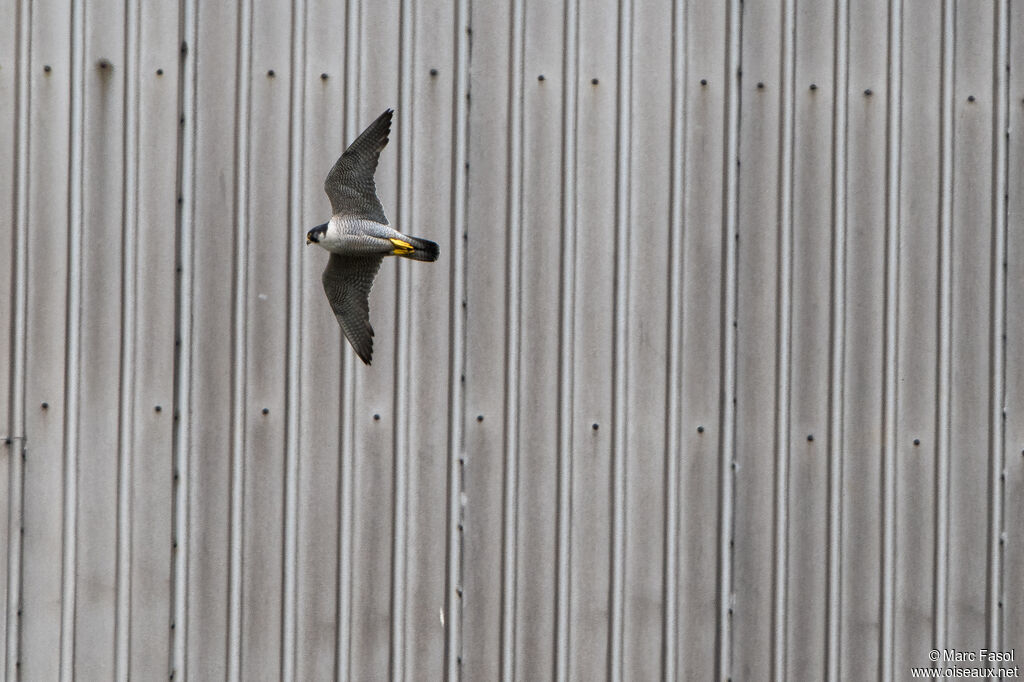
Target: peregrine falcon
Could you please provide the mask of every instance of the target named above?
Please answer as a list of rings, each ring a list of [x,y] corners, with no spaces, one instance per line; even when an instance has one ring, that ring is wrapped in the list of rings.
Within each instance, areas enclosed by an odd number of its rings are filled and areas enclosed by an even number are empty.
[[[315,243],[330,252],[329,260],[322,274],[322,282],[329,302],[340,326],[359,358],[369,366],[372,356],[373,330],[369,321],[368,295],[384,256],[395,255],[414,260],[431,262],[438,260],[439,246],[431,241],[406,235],[390,227],[376,192],[374,176],[380,152],[388,142],[393,110],[389,108],[364,130],[336,162],[326,178],[324,188],[332,207],[332,219],[307,231],[306,244]]]

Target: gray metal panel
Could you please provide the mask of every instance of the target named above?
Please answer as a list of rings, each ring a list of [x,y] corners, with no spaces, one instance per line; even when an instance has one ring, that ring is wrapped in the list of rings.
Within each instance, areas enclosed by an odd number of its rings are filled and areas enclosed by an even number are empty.
[[[887,105],[886,64],[888,37],[887,3],[849,5],[848,143],[846,201],[845,293],[847,302],[843,340],[845,346],[842,451],[841,605],[839,674],[853,670],[880,671],[879,649],[882,588],[880,584],[882,507],[882,452],[886,438],[883,430],[886,310],[886,127]]]
[[[177,387],[190,395],[190,409],[179,418],[188,421],[188,478],[185,482],[188,520],[188,535],[177,542],[187,553],[187,579],[178,583],[187,590],[187,622],[182,626],[186,659],[182,673],[188,678],[208,676],[223,677],[238,662],[228,652],[238,645],[237,615],[229,614],[229,599],[238,599],[236,581],[229,581],[229,571],[241,569],[232,560],[235,547],[240,547],[241,539],[231,535],[229,522],[240,510],[233,509],[233,466],[241,454],[231,451],[236,427],[232,423],[233,397],[231,383],[240,359],[233,357],[232,297],[236,268],[234,257],[237,242],[247,231],[247,224],[239,228],[236,184],[248,179],[235,165],[236,130],[238,122],[235,100],[238,15],[232,7],[198,4],[197,45],[185,46],[196,65],[195,96],[194,222],[184,228],[192,231],[191,278],[183,275],[182,290],[192,299],[192,309],[182,313],[190,318],[191,334],[181,340],[192,360],[186,386]]]
[[[255,3],[153,7],[132,3],[25,4],[0,45],[0,183],[11,188],[12,211],[0,226],[10,272],[0,298],[4,418],[12,444],[2,475],[6,676],[156,678],[190,678],[372,679],[459,676],[469,679],[799,678],[902,677],[933,648],[1020,647],[1019,527],[1024,435],[1017,403],[1022,381],[1015,302],[1019,297],[1020,74],[1004,69],[1024,43],[1007,3],[749,4],[638,2],[476,4],[412,3]],[[327,217],[321,178],[346,143],[388,105],[398,113],[377,177],[386,212],[398,228],[442,244],[436,265],[388,259],[370,297],[377,349],[372,369],[357,363],[322,297],[323,253],[302,246],[302,231]]]
[[[61,659],[53,653],[60,650],[62,598],[61,576],[64,484],[62,455],[64,414],[67,277],[68,270],[70,85],[70,18],[63,3],[34,3],[32,9],[30,74],[29,101],[30,118],[28,212],[25,228],[30,230],[27,241],[27,292],[25,403],[24,526],[21,593],[20,672],[24,678],[58,678]],[[38,226],[52,226],[45,231]]]
[[[941,134],[941,72],[942,18],[942,4],[907,3],[904,8],[904,25],[914,31],[903,56],[904,80],[915,85],[904,89],[903,108],[913,119],[915,125],[905,126],[902,140],[900,273],[901,279],[899,306],[902,322],[898,350],[902,374],[898,395],[898,442],[896,527],[902,528],[918,527],[922,532],[901,534],[896,561],[896,589],[902,605],[895,615],[894,671],[921,664],[921,652],[930,649],[933,636],[932,610],[934,599],[935,508],[937,439],[936,416],[937,411],[938,311],[936,296],[938,290],[940,166],[934,162]]]
[[[792,227],[783,224],[779,206],[782,169],[779,162],[782,109],[788,105],[779,78],[781,63],[782,14],[775,5],[762,4],[744,8],[743,26],[757,26],[759,30],[743,31],[742,49],[744,72],[739,85],[741,92],[740,145],[735,163],[739,165],[737,311],[734,323],[737,327],[735,461],[735,511],[732,637],[736,645],[731,659],[734,672],[739,678],[750,679],[774,664],[782,633],[775,627],[778,563],[786,548],[776,546],[777,524],[784,522],[776,516],[777,486],[789,483],[775,480],[785,472],[775,469],[786,456],[779,443],[787,444],[789,434],[777,432],[781,394],[788,376],[780,376],[779,306],[791,302],[778,299],[782,288],[779,266],[785,255],[784,232]],[[764,82],[775,86],[758,91],[756,82]],[[783,671],[770,667],[772,675],[781,675]],[[769,343],[772,352],[761,351]]]

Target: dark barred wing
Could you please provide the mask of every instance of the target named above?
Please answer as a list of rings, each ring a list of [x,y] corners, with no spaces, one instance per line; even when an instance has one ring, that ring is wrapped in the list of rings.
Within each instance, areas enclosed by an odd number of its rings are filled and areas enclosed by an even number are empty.
[[[359,357],[367,364],[371,364],[373,340],[373,331],[369,319],[368,295],[384,255],[369,255],[349,256],[332,253],[322,276],[322,281],[325,292],[342,330]]]
[[[324,188],[331,203],[333,215],[368,219],[384,224],[388,223],[375,189],[374,176],[380,153],[388,142],[393,110],[388,109],[364,130],[336,162],[326,178]]]

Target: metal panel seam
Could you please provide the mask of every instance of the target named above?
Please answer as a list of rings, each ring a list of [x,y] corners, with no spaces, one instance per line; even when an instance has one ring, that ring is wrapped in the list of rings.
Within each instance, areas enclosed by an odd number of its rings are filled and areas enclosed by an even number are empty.
[[[935,507],[936,519],[935,538],[934,629],[932,647],[940,650],[945,648],[947,629],[949,550],[950,459],[952,335],[952,251],[953,171],[953,98],[954,94],[955,6],[954,0],[944,0],[943,7],[941,54],[941,115],[939,213],[939,264],[938,338],[939,348],[936,371],[938,375],[938,398],[936,419],[937,437],[937,453]]]
[[[614,285],[614,327],[612,380],[613,422],[612,463],[612,514],[610,602],[611,606],[609,635],[610,641],[610,679],[621,680],[623,675],[625,569],[626,565],[626,490],[628,433],[629,343],[629,239],[631,184],[632,27],[632,0],[619,0],[618,6],[616,172],[615,222],[616,234]]]
[[[340,457],[338,489],[339,494],[338,565],[337,632],[335,667],[335,678],[342,680],[349,679],[351,663],[352,546],[354,493],[353,489],[355,401],[355,357],[340,346],[343,372],[340,393],[340,414],[339,425]],[[345,98],[344,127],[346,141],[354,139],[357,133],[360,74],[359,63],[361,3],[356,0],[348,0],[346,4]]]
[[[784,0],[782,11],[781,101],[778,194],[778,235],[777,309],[775,465],[774,510],[772,637],[772,678],[778,680],[786,679],[786,647],[788,544],[789,467],[790,460],[791,346],[793,291],[793,223],[795,68],[795,39],[796,29],[795,0]]]
[[[193,233],[195,221],[195,174],[197,109],[196,104],[197,64],[194,52],[197,39],[198,0],[184,0],[181,10],[182,18],[181,58],[179,62],[179,91],[180,111],[178,177],[179,206],[177,220],[176,248],[179,273],[176,286],[175,335],[174,426],[172,447],[174,451],[174,523],[172,541],[173,614],[169,629],[171,658],[170,675],[180,674],[180,679],[187,679],[188,591],[189,511],[191,431],[191,383],[193,339],[192,330],[194,272],[193,267]]]
[[[574,402],[573,387],[574,375],[573,364],[576,230],[576,212],[577,190],[576,185],[577,143],[576,139],[579,9],[579,0],[565,0],[565,45],[563,63],[563,118],[561,208],[562,230],[559,306],[559,386],[558,458],[556,574],[555,680],[562,682],[571,678],[570,640],[571,616],[570,576],[572,555],[571,547],[572,499],[572,423]]]
[[[288,214],[287,247],[288,258],[286,390],[284,524],[282,652],[281,677],[287,682],[295,679],[296,670],[298,537],[300,521],[298,509],[301,442],[300,417],[302,405],[301,382],[302,336],[302,286],[304,271],[304,260],[301,256],[302,243],[295,237],[302,232],[302,180],[304,135],[305,51],[306,9],[305,0],[293,0],[292,7],[290,84],[290,108]]]
[[[667,411],[666,427],[665,536],[663,638],[663,676],[669,681],[677,678],[679,611],[677,580],[679,543],[680,504],[681,414],[682,374],[683,282],[684,237],[683,210],[686,199],[685,164],[687,123],[685,113],[687,80],[686,63],[686,3],[677,1],[672,4],[672,42],[670,143],[671,147],[669,215],[669,244],[668,371],[666,379]]]
[[[13,306],[11,328],[13,340],[11,354],[10,444],[8,450],[8,528],[6,600],[5,679],[16,680],[20,666],[21,580],[23,537],[23,509],[24,461],[27,445],[25,417],[27,355],[27,272],[29,192],[30,172],[29,164],[31,83],[30,76],[31,1],[23,0],[17,7],[17,36],[15,100],[16,104],[14,198],[14,239]]]
[[[402,680],[406,678],[407,585],[408,505],[409,431],[410,347],[411,286],[407,263],[400,262],[398,267],[397,298],[396,351],[398,355],[395,372],[394,425],[394,500],[391,605],[391,679]],[[413,68],[415,53],[415,21],[413,0],[401,0],[399,38],[399,107],[405,117],[399,122],[398,223],[404,229],[415,224],[415,207],[413,203],[414,104],[413,89]]]
[[[901,160],[902,66],[902,0],[891,0],[889,7],[888,57],[889,61],[886,148],[886,214],[885,319],[883,445],[882,556],[881,579],[880,676],[884,681],[893,679],[895,623],[896,484],[897,430],[899,309],[900,177]]]
[[[59,662],[60,679],[70,681],[74,676],[75,613],[77,580],[77,459],[80,375],[82,262],[84,150],[85,6],[84,0],[77,0],[71,6],[71,38],[70,155],[67,278],[65,402],[63,445],[64,452],[61,613],[61,622]]]
[[[849,83],[849,0],[837,0],[834,31],[835,43],[832,149],[833,153],[832,208],[833,231],[831,277],[831,356],[830,360],[828,500],[827,629],[825,647],[825,679],[840,680],[842,595],[842,517],[843,433],[845,341],[847,150],[847,99]]]
[[[251,118],[251,62],[253,7],[252,0],[241,0],[238,8],[236,92],[235,181],[235,242],[232,314],[232,335],[229,533],[227,677],[233,681],[241,679],[242,673],[244,532],[246,419],[246,369],[249,201],[249,162]]]
[[[996,45],[994,62],[995,82],[993,122],[993,248],[991,268],[992,286],[991,372],[990,478],[987,602],[988,617],[986,642],[994,649],[1002,648],[1003,633],[1002,626],[1003,523],[1006,409],[1006,266],[1007,255],[1008,167],[1007,143],[1009,111],[1009,1],[997,0],[995,18]]]
[[[121,327],[119,445],[118,449],[116,598],[115,619],[115,679],[127,681],[130,671],[131,587],[132,545],[132,448],[134,432],[135,379],[136,276],[138,232],[139,124],[139,40],[141,7],[139,0],[129,0],[126,4],[124,98],[124,135],[123,238]]]
[[[507,275],[506,296],[505,355],[506,359],[504,431],[504,465],[500,668],[502,679],[511,682],[515,677],[516,652],[515,648],[518,466],[518,407],[521,342],[521,274],[523,178],[524,153],[523,138],[524,21],[525,5],[524,0],[511,0],[509,106],[508,167],[509,184],[507,197],[506,270]]]
[[[452,225],[450,240],[451,251],[449,309],[449,364],[447,494],[448,498],[446,552],[444,676],[448,680],[458,680],[460,675],[462,610],[461,605],[462,547],[462,464],[464,399],[465,335],[464,311],[460,303],[464,299],[466,273],[463,234],[466,228],[467,186],[469,63],[469,0],[457,0],[455,8],[455,76],[453,90],[453,142],[451,207]]]
[[[717,594],[718,610],[716,628],[716,678],[725,679],[731,677],[732,651],[732,575],[734,516],[736,409],[736,390],[738,275],[737,269],[739,229],[738,218],[739,185],[740,87],[742,16],[741,0],[730,0],[726,32],[727,50],[725,73],[726,92],[724,124],[725,146],[723,163],[725,179],[723,190],[723,243],[725,255],[722,292],[723,298],[721,325],[724,344],[720,360],[722,364],[720,396],[722,407],[720,419],[719,480],[718,577]]]

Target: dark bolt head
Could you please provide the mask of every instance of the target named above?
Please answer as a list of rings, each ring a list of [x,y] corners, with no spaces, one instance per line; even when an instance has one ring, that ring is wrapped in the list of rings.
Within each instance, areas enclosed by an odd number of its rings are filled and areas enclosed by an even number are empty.
[[[107,69],[112,66],[109,60],[103,58],[98,61],[98,65],[100,69]]]
[[[275,71],[272,69],[271,69],[267,71],[267,76],[273,78],[275,75]]]
[[[809,87],[810,90],[816,90],[818,86],[814,83],[811,83]]]
[[[764,89],[764,87],[765,87],[763,82],[758,82],[757,84],[757,88],[760,89]]]
[[[159,412],[158,413],[162,411],[162,406],[160,405],[156,405],[154,408],[155,412]]]
[[[595,431],[599,429],[599,424],[597,423],[593,423],[592,425],[592,429]]]
[[[430,71],[430,75],[433,76],[437,76],[438,74],[438,70],[435,68],[431,68]]]
[[[707,79],[702,78],[700,81],[701,86],[706,86],[708,82]]]
[[[864,94],[866,96],[871,96],[873,93],[871,89],[865,89]]]
[[[47,401],[46,403],[45,401],[41,403],[41,408],[45,410],[48,409],[49,405]]]
[[[373,416],[373,420],[376,421],[380,421],[381,417],[379,414],[374,414]]]
[[[322,81],[323,80],[328,80],[329,77],[327,73],[321,73],[320,77]]]
[[[478,422],[482,422],[484,420],[484,416],[483,415],[478,415],[476,418],[477,423]]]
[[[261,411],[263,415],[265,415],[269,414],[269,408],[263,407]]]
[[[158,68],[155,75],[162,76],[163,74],[164,73],[162,68]]]
[[[915,446],[919,446],[920,444],[920,439],[916,438],[913,441],[913,445]]]
[[[967,98],[969,102],[974,102],[976,98],[975,97],[974,95],[969,95],[968,98]]]
[[[705,429],[703,425],[698,425],[697,430],[698,433],[703,433]]]
[[[545,80],[545,76],[543,74],[539,74],[537,78],[538,81],[543,81]]]
[[[807,439],[809,442],[813,442],[814,440],[814,435],[812,434],[808,434]]]
[[[52,67],[49,65],[44,65],[43,70],[45,71],[43,72],[49,73],[52,71]]]
[[[598,78],[593,78],[592,77],[591,82],[593,85],[597,85],[599,82]]]

